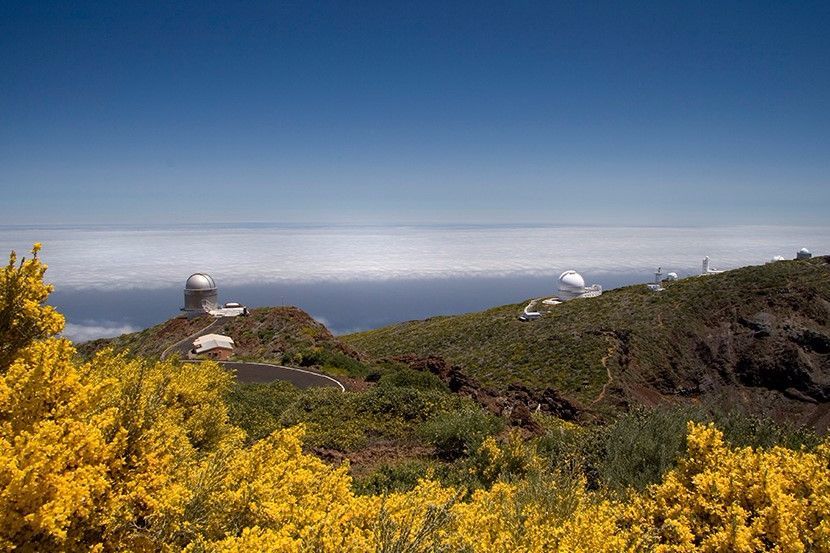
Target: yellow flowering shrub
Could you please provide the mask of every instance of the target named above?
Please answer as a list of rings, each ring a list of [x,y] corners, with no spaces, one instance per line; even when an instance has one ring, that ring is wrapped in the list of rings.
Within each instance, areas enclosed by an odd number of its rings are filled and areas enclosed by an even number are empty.
[[[72,543],[89,543],[99,541],[89,531],[103,524],[110,506],[108,502],[113,484],[110,474],[123,462],[113,452],[123,443],[124,435],[115,425],[115,414],[112,410],[96,408],[108,383],[96,384],[84,383],[72,363],[73,350],[68,342],[53,339],[24,348],[20,356],[0,379],[0,547],[8,549],[15,545],[32,551],[69,549]]]
[[[169,363],[148,363],[103,353],[87,364],[76,364],[74,349],[68,341],[54,338],[34,342],[22,350],[19,357],[0,378],[0,544],[25,544],[33,550],[86,550],[91,544],[129,544],[132,549],[156,550],[159,542],[173,539],[186,520],[186,512],[193,495],[188,479],[209,449],[241,442],[241,432],[227,424],[221,393],[230,376],[213,363],[183,368]]]
[[[520,552],[524,553],[554,551],[588,552],[601,551],[617,552],[638,550],[641,540],[636,533],[624,532],[619,525],[624,506],[608,501],[603,501],[587,492],[582,479],[550,478],[537,475],[516,483],[496,483],[488,490],[477,490],[469,501],[457,504],[453,509],[453,527],[448,533],[448,542],[452,545],[451,549],[478,552]]]
[[[52,290],[52,286],[44,283],[43,277],[47,267],[37,258],[42,245],[35,243],[31,251],[33,257],[17,262],[16,252],[10,252],[8,264],[0,270],[0,371],[5,370],[24,346],[36,339],[54,335],[61,331],[64,325],[64,318],[52,306],[43,305]]]
[[[370,525],[365,515],[367,499],[355,497],[351,489],[351,479],[346,473],[347,467],[332,468],[315,457],[303,453],[301,447],[302,427],[294,427],[274,434],[245,449],[239,449],[229,454],[221,453],[202,469],[218,477],[213,488],[206,493],[204,537],[223,538],[226,534],[239,535],[247,528],[270,529],[269,535],[281,543],[292,544],[290,549],[304,546],[316,550],[343,551],[361,551],[369,539]],[[254,539],[255,535],[249,533],[245,539]]]
[[[783,551],[830,551],[830,448],[826,442],[815,452],[796,451],[780,447],[763,450],[744,448],[731,449],[724,442],[722,433],[712,425],[689,424],[688,453],[676,469],[667,474],[663,482],[652,487],[639,501],[639,527],[652,529],[658,551],[726,551],[745,552],[772,549]]]

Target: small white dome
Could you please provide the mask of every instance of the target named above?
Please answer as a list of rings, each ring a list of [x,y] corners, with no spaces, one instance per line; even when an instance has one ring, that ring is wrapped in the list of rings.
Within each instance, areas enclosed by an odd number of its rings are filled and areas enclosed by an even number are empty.
[[[582,276],[574,270],[569,270],[562,273],[558,279],[560,291],[569,292],[583,292],[585,287],[585,282]]]
[[[801,248],[799,251],[799,253],[806,254],[810,254],[810,251],[806,248]]]
[[[185,288],[188,290],[211,290],[216,288],[216,285],[211,276],[204,273],[195,273],[187,279]]]
[[[666,280],[673,281],[678,279],[678,274],[675,272],[669,272],[666,276]]]
[[[784,257],[780,255],[776,255],[771,259],[771,263],[772,262],[784,261],[785,259]]]

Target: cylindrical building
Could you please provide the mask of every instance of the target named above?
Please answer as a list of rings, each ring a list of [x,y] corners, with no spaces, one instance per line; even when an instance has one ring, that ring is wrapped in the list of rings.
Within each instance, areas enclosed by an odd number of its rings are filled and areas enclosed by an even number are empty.
[[[203,273],[195,273],[187,279],[184,292],[184,306],[182,310],[189,315],[192,316],[202,314],[218,307],[218,291],[215,282],[210,275]]]

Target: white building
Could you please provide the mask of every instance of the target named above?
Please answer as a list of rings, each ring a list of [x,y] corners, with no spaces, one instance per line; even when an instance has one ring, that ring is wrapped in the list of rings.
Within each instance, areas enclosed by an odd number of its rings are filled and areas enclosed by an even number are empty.
[[[245,306],[235,302],[229,302],[222,307],[210,310],[209,315],[216,317],[228,317],[245,316],[249,314],[249,309]]]
[[[812,253],[806,248],[803,248],[798,251],[796,255],[796,259],[799,260],[809,259],[812,257]]]
[[[724,272],[723,270],[719,270],[715,269],[710,266],[710,259],[707,255],[702,262],[702,268],[701,275],[705,275],[718,274]]]
[[[651,291],[658,292],[665,290],[662,285],[663,280],[663,276],[662,268],[659,266],[655,273],[655,278],[653,283],[647,284],[647,286]]]
[[[560,274],[558,281],[558,292],[556,296],[543,301],[544,304],[553,305],[574,299],[595,297],[602,294],[602,286],[595,284],[590,286],[586,286],[584,279],[579,273],[573,270],[567,270]]]
[[[184,291],[184,307],[181,309],[190,317],[196,316],[207,313],[212,310],[217,308],[218,304],[218,292],[216,284],[212,277],[205,273],[195,273],[187,279]]]
[[[225,335],[213,334],[208,334],[194,339],[191,355],[197,356],[204,355],[213,359],[224,360],[228,359],[232,353],[235,345],[233,339]]]

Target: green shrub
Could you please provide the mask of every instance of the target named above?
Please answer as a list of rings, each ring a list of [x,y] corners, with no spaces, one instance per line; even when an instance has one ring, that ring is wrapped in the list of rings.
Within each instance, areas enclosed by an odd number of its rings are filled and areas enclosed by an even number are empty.
[[[715,423],[723,430],[726,440],[735,446],[747,446],[767,448],[775,446],[781,446],[796,450],[801,448],[814,449],[822,440],[812,428],[777,422],[771,418],[748,414],[739,409],[732,409],[726,412],[716,414],[713,418]]]
[[[419,479],[427,477],[431,469],[430,463],[424,460],[416,459],[394,464],[384,464],[369,474],[354,480],[354,486],[357,493],[367,495],[380,495],[389,493],[409,491],[417,485]]]
[[[425,390],[430,390],[449,391],[448,387],[434,374],[424,371],[420,371],[409,368],[403,368],[388,372],[380,377],[379,384],[381,386],[410,387]]]
[[[288,382],[276,382],[267,384],[235,384],[225,397],[231,423],[242,428],[246,433],[249,441],[255,441],[268,435],[281,427],[279,419],[283,412],[289,408],[297,399],[301,392]]]
[[[359,409],[364,412],[391,417],[401,418],[406,421],[424,421],[434,416],[438,413],[461,405],[457,397],[449,394],[434,390],[425,390],[409,387],[377,386],[364,394]]]
[[[654,410],[636,410],[622,416],[614,423],[601,431],[599,446],[603,449],[596,455],[590,451],[586,456],[589,461],[599,458],[597,471],[603,483],[612,489],[619,491],[632,487],[641,490],[650,484],[658,482],[666,471],[675,466],[677,460],[686,448],[686,435],[687,421],[695,417],[691,411],[680,409],[656,409]]]
[[[369,369],[361,362],[339,351],[335,351],[323,349],[307,349],[291,355],[289,359],[283,361],[290,362],[305,367],[314,366],[318,366],[326,370],[356,378],[363,378],[369,373]]]
[[[537,416],[536,420],[545,428],[545,434],[536,440],[537,453],[543,458],[550,469],[557,470],[566,470],[570,472],[585,472],[592,465],[590,457],[598,448],[591,443],[597,439],[597,429],[581,426],[548,416]]]
[[[435,447],[437,456],[446,460],[453,460],[468,455],[479,447],[485,438],[498,432],[503,428],[503,420],[473,405],[468,404],[457,410],[429,420],[422,425],[419,432],[422,437]]]
[[[600,484],[618,492],[632,486],[640,490],[650,484],[658,482],[666,471],[675,466],[677,460],[686,450],[687,422],[691,420],[699,422],[713,422],[723,430],[726,440],[733,446],[771,447],[780,446],[796,449],[803,447],[812,448],[820,443],[820,438],[811,429],[778,423],[770,418],[748,414],[737,408],[724,411],[700,407],[664,407],[650,410],[642,409],[633,411],[622,416],[610,425],[593,431],[585,442],[580,445],[587,475],[595,474]]]

